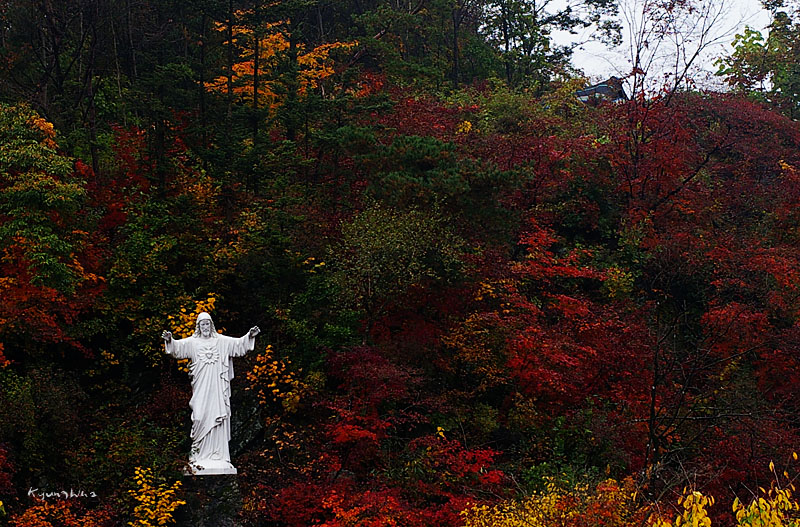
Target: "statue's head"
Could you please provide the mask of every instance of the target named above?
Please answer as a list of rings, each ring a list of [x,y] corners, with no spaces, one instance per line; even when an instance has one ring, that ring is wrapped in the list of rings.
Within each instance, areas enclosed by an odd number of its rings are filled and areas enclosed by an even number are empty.
[[[196,328],[194,334],[195,337],[209,338],[218,336],[211,316],[207,312],[203,312],[198,315],[196,322]]]

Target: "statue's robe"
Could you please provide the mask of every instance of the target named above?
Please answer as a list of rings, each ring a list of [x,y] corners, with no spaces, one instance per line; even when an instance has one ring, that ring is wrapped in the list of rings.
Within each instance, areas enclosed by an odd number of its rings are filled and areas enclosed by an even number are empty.
[[[213,332],[210,338],[193,337],[165,342],[166,352],[179,359],[190,359],[190,373],[192,380],[193,393],[190,403],[192,414],[192,427],[191,436],[193,443],[190,461],[193,465],[218,467],[222,465],[231,466],[228,443],[231,437],[230,418],[231,414],[230,397],[230,382],[234,375],[231,358],[243,356],[254,348],[255,338],[248,335],[238,338],[233,338]]]

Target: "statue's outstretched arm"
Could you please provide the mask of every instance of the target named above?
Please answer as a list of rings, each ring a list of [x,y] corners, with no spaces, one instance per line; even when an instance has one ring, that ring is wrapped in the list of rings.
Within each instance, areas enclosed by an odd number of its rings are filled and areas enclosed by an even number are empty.
[[[165,330],[162,333],[162,339],[164,340],[165,352],[179,359],[190,358],[191,347],[186,345],[187,339],[174,340],[171,332]]]

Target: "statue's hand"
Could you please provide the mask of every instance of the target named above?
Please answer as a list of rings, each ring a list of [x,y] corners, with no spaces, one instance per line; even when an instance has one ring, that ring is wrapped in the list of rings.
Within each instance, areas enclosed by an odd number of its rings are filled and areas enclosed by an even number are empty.
[[[172,339],[172,333],[166,330],[162,332],[162,339],[167,343],[169,343]]]
[[[255,326],[249,330],[249,334],[250,338],[254,338],[255,337],[260,333],[260,329],[256,326]]]

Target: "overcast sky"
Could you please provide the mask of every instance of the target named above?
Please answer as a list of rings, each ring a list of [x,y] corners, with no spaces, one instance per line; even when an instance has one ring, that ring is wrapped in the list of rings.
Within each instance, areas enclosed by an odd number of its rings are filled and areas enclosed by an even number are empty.
[[[719,84],[719,79],[714,78],[712,73],[717,69],[713,64],[715,59],[728,53],[732,49],[731,43],[735,34],[742,31],[746,25],[763,33],[770,20],[769,15],[762,7],[759,0],[713,0],[717,2],[724,2],[722,15],[713,26],[715,38],[719,38],[719,43],[709,47],[697,62],[701,72],[694,73],[699,82],[706,87],[714,87]],[[631,71],[629,46],[627,40],[620,47],[612,49],[599,42],[590,40],[592,34],[588,31],[583,34],[575,36],[564,33],[554,35],[557,43],[578,42],[587,41],[574,51],[573,64],[580,69],[592,80],[601,81],[613,75],[623,77]],[[628,7],[642,0],[623,0],[623,4],[627,3]],[[625,27],[623,31],[623,38],[628,36],[629,28]]]

